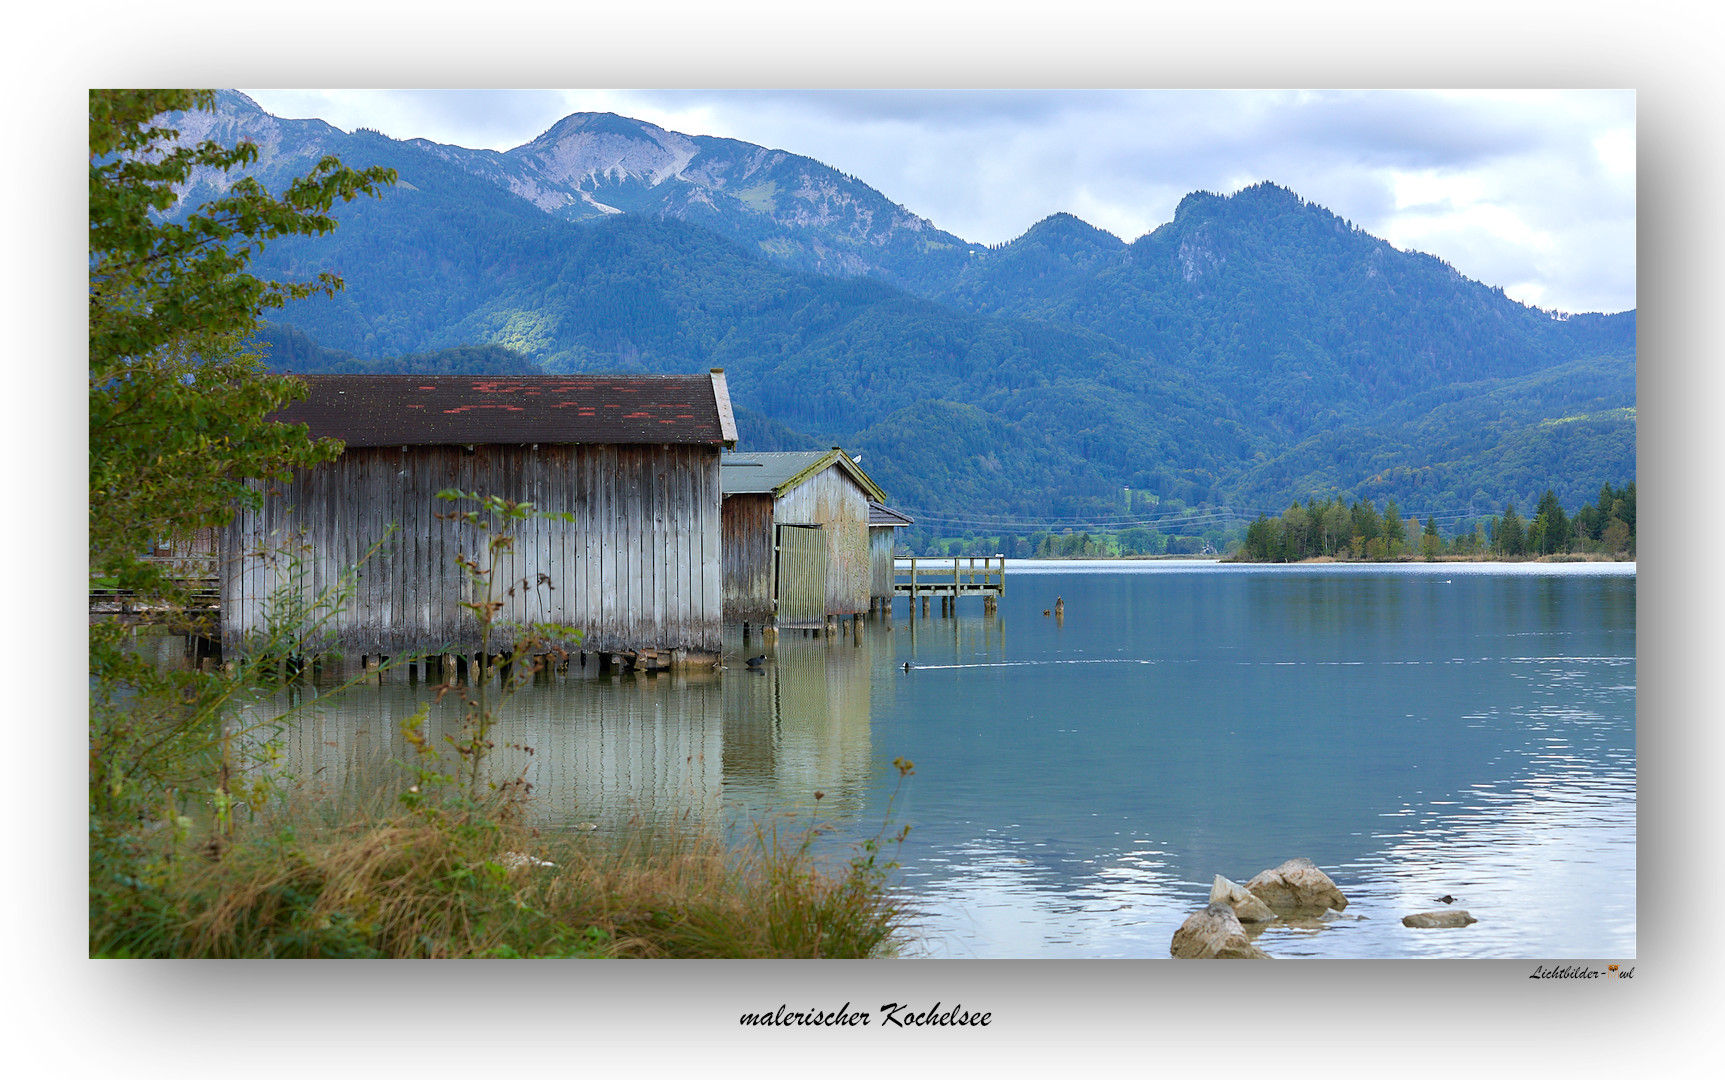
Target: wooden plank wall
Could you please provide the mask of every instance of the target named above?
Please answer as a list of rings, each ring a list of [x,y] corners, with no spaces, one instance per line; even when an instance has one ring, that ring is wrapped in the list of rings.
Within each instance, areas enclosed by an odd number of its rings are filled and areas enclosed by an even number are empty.
[[[723,562],[723,609],[725,621],[729,623],[749,622],[759,625],[770,622],[774,613],[773,497],[769,494],[742,493],[725,496],[721,516],[721,543]]]
[[[333,646],[348,654],[475,650],[480,642],[477,624],[460,606],[471,590],[455,561],[457,554],[480,555],[484,540],[476,530],[439,517],[458,507],[435,497],[448,487],[533,502],[538,510],[573,513],[574,523],[534,520],[519,527],[513,552],[499,561],[495,574],[506,621],[555,620],[583,629],[585,651],[611,652],[650,647],[718,654],[721,644],[720,488],[717,448],[695,446],[481,446],[470,452],[461,447],[355,448],[330,465],[301,473],[266,497],[261,511],[237,513],[225,539],[222,576],[223,646],[244,650],[246,637],[264,630],[272,591],[284,588],[306,601],[337,582],[394,523],[401,528],[360,570],[357,589],[333,621]],[[499,652],[513,644],[507,636],[492,641]]]
[[[831,466],[778,498],[774,512],[776,522],[823,525],[828,545],[827,569],[828,579],[827,614],[840,615],[868,612],[871,576],[868,536],[868,495],[840,468]]]
[[[876,527],[869,528],[870,564],[870,599],[884,598],[890,601],[894,595],[894,564],[893,560],[897,529],[893,527]]]

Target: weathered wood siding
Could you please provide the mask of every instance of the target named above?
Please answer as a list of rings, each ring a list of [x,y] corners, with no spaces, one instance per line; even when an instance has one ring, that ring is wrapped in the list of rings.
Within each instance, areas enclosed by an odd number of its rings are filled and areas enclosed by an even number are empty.
[[[721,515],[721,544],[723,560],[723,614],[726,622],[765,624],[773,618],[774,609],[773,497],[769,494],[738,493],[724,497]]]
[[[869,528],[869,542],[871,576],[870,599],[883,598],[890,600],[893,596],[894,570],[893,554],[898,530],[893,527],[877,527]]]
[[[437,518],[457,508],[435,497],[448,487],[532,502],[538,510],[573,514],[573,523],[537,519],[523,524],[496,574],[501,589],[515,583],[500,618],[513,622],[543,620],[570,624],[583,630],[585,651],[613,652],[639,648],[678,649],[717,654],[721,646],[720,499],[718,449],[704,446],[480,445],[470,452],[458,446],[354,448],[330,465],[297,473],[289,484],[273,486],[260,510],[239,512],[225,537],[222,576],[223,641],[231,649],[263,630],[277,589],[305,603],[336,584],[394,524],[401,526],[361,568],[354,590],[329,623],[333,644],[344,652],[471,651],[479,646],[478,624],[460,604],[472,598],[455,556],[479,554],[484,538],[475,529]],[[500,652],[512,643],[506,635],[491,642]]]
[[[871,577],[868,537],[868,495],[841,468],[830,467],[778,497],[773,514],[779,523],[822,525],[827,541],[827,614],[840,615],[867,612],[869,605]]]

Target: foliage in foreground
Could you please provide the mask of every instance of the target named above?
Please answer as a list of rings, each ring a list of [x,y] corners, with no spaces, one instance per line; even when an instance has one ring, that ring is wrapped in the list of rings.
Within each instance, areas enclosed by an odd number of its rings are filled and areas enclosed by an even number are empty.
[[[178,131],[159,123],[168,111],[213,107],[210,90],[92,90],[89,99],[89,559],[92,572],[183,633],[193,629],[186,613],[191,585],[170,562],[146,557],[162,540],[188,541],[197,531],[226,524],[236,502],[258,501],[256,483],[335,456],[337,443],[312,444],[303,428],[272,423],[269,413],[304,392],[299,381],[270,375],[245,343],[258,327],[260,311],[342,287],[334,275],[287,283],[259,279],[248,268],[266,240],[324,234],[334,228],[333,205],[379,191],[395,179],[388,169],[349,170],[332,156],[273,196],[250,177],[233,178],[222,195],[175,222],[164,219],[195,173],[223,178],[257,161],[254,144],[181,143]],[[131,648],[130,630],[115,620],[90,626],[90,807],[94,859],[132,823],[154,817],[172,823],[187,785],[203,784],[229,800],[226,730],[220,724],[248,684],[200,671],[159,671]]]
[[[180,599],[178,583],[140,555],[164,539],[186,539],[199,529],[226,524],[236,500],[256,502],[260,495],[246,481],[269,478],[334,457],[336,443],[312,444],[303,427],[272,423],[267,415],[305,392],[300,381],[266,373],[261,357],[248,346],[262,310],[341,289],[342,280],[326,272],[309,281],[283,283],[254,277],[248,266],[267,240],[326,234],[335,227],[331,207],[394,183],[393,171],[375,168],[356,173],[331,156],[273,196],[250,177],[227,178],[257,161],[254,144],[181,143],[178,131],[158,123],[167,111],[214,106],[209,90],[94,90],[89,103],[90,568],[145,599]],[[227,192],[174,222],[164,219],[191,178],[200,172],[224,177]]]

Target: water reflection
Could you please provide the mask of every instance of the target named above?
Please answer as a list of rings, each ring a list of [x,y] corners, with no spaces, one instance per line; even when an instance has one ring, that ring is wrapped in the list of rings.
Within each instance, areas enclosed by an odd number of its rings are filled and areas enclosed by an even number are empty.
[[[871,675],[877,635],[865,632],[831,639],[788,633],[763,648],[766,659],[758,674],[736,670],[735,661],[725,675],[725,737],[724,782],[728,802],[741,809],[807,811],[815,805],[818,791],[823,814],[854,815],[868,796],[871,777]]]
[[[842,643],[796,637],[765,647],[766,661],[757,672],[743,667],[739,640],[725,671],[600,675],[594,667],[544,675],[516,693],[500,711],[484,776],[495,783],[523,778],[532,785],[531,817],[542,824],[611,826],[633,818],[711,817],[726,808],[750,812],[806,811],[818,801],[824,814],[854,814],[868,795],[871,763],[871,665],[874,651],[866,634]],[[412,781],[403,764],[415,759],[401,726],[423,707],[425,736],[441,748],[462,735],[463,704],[458,689],[424,681],[405,668],[367,677],[351,668],[295,682],[246,711],[246,739],[255,751],[271,743],[277,773],[315,797],[356,804],[386,799]],[[276,723],[275,717],[292,711],[293,723]]]
[[[1204,566],[1200,569],[1017,576],[995,615],[970,604],[959,617],[876,619],[855,636],[729,639],[722,672],[603,676],[582,668],[532,685],[511,703],[495,735],[494,778],[522,775],[534,785],[537,821],[611,827],[635,815],[734,821],[771,810],[835,824],[837,844],[877,833],[896,780],[893,757],[916,760],[895,815],[914,830],[899,856],[910,897],[922,914],[919,956],[1164,957],[1179,922],[1205,901],[1215,873],[1240,881],[1296,855],[1327,869],[1353,901],[1342,920],[1267,929],[1258,943],[1274,956],[1631,957],[1635,950],[1635,584],[1633,576],[1395,569],[1296,572]],[[400,722],[424,704],[433,738],[459,731],[456,699],[399,672],[335,697],[326,681],[288,687],[270,707],[304,704],[305,720],[280,734],[281,770],[343,799],[375,798],[402,782]],[[1481,921],[1462,931],[1410,931],[1399,919],[1451,893]]]
[[[718,676],[598,677],[578,674],[542,680],[520,691],[501,712],[490,738],[496,745],[486,763],[485,778],[497,783],[521,777],[533,786],[532,819],[545,824],[615,823],[634,815],[664,817],[716,807],[720,801],[723,721],[722,687]],[[336,692],[335,680],[291,686],[252,712],[260,719],[259,737],[273,739],[278,749],[277,771],[318,797],[356,804],[385,800],[412,780],[403,764],[417,760],[401,726],[425,707],[424,735],[453,761],[446,739],[461,739],[463,710],[459,695],[393,672]],[[265,718],[289,707],[297,707],[297,722],[273,729]]]

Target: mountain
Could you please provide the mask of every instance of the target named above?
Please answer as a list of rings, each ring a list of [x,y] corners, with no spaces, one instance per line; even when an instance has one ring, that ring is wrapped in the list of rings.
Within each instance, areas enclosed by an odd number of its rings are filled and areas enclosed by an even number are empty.
[[[1373,418],[1412,395],[1441,386],[1523,375],[1587,355],[1634,353],[1634,314],[1566,319],[1514,302],[1497,289],[1469,280],[1434,256],[1400,251],[1278,185],[1261,182],[1228,197],[1198,192],[1182,200],[1172,221],[1128,245],[1063,214],[1047,219],[1008,245],[973,259],[934,297],[958,307],[1088,329],[1203,376],[1277,433],[1298,438],[1343,422]]]
[[[620,214],[688,222],[710,230],[787,267],[837,276],[871,276],[914,289],[951,276],[981,247],[944,232],[857,179],[807,157],[730,139],[676,134],[652,124],[607,113],[575,113],[525,145],[503,152],[469,149],[415,139],[402,144],[510,194],[560,221],[590,221]],[[219,91],[215,113],[179,116],[182,137],[251,138],[261,147],[257,175],[270,187],[304,173],[321,157],[351,143],[348,136],[322,121],[276,119],[237,91]],[[218,178],[204,176],[213,191]]]
[[[940,231],[862,183],[808,159],[731,140],[684,136],[622,117],[579,113],[511,152],[476,151],[269,116],[240,94],[221,93],[217,113],[178,118],[184,137],[251,138],[261,147],[256,176],[274,188],[332,152],[351,165],[390,165],[401,174],[396,188],[339,209],[341,227],[328,237],[272,243],[257,260],[259,270],[296,279],[330,268],[347,278],[343,295],[290,305],[271,334],[277,366],[294,370],[415,370],[686,371],[721,365],[760,448],[841,445],[867,451],[870,470],[909,510],[962,522],[1008,513],[1036,516],[1106,512],[1124,486],[1189,503],[1220,502],[1273,511],[1306,494],[1393,495],[1406,511],[1472,513],[1531,503],[1549,485],[1570,505],[1635,476],[1635,312],[1565,316],[1521,305],[1428,255],[1401,251],[1277,185],[1187,196],[1170,222],[1129,243],[1062,213],[1037,224],[1013,242],[986,250]],[[225,179],[198,176],[186,196],[192,206]]]

